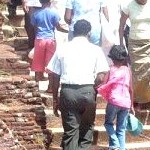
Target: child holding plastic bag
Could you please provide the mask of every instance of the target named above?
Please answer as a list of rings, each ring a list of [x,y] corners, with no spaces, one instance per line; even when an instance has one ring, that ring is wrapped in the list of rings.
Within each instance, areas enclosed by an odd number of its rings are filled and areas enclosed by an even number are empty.
[[[104,99],[108,102],[107,105],[106,110],[105,121],[104,125],[108,134],[109,138],[109,149],[112,150],[125,150],[125,139],[126,125],[126,121],[128,114],[130,110],[134,113],[133,102],[133,96],[132,81],[132,77],[130,68],[127,63],[128,58],[128,54],[125,48],[120,46],[121,45],[114,45],[111,49],[109,53],[108,57],[110,57],[113,63],[108,74],[107,73],[104,80],[104,84],[98,86],[97,90],[99,94],[101,94]],[[114,121],[116,118],[116,131],[114,128]]]

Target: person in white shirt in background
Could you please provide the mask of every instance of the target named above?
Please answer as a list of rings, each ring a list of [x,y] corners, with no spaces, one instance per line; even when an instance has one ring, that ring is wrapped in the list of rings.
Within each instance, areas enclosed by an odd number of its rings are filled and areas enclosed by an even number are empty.
[[[123,3],[126,0],[107,0],[107,6],[109,18],[109,22],[102,16],[101,20],[102,28],[102,48],[108,61],[110,65],[112,64],[112,60],[108,57],[109,52],[111,48],[114,44],[117,45],[119,45],[120,44],[119,29],[121,13],[121,7]],[[131,21],[127,20],[125,29],[124,30],[124,41],[127,51],[128,39],[128,30],[130,26],[130,22]]]
[[[126,0],[124,4],[122,6],[122,11],[121,15],[119,32],[120,36],[120,44],[124,46],[123,40],[124,30],[125,24],[128,18],[131,22],[131,23],[128,41],[128,49],[130,57],[131,63],[131,67],[133,74],[134,95],[135,99],[134,100],[134,104],[135,104],[140,108],[144,107],[144,109],[149,107],[150,101],[150,33],[150,14],[149,16],[150,10],[150,0]]]
[[[119,42],[119,26],[120,22],[121,10],[120,6],[121,4],[121,0],[112,0],[114,1],[110,0],[107,0],[107,5],[109,17],[109,23],[112,30],[115,36],[115,44],[119,44],[120,40]]]
[[[109,20],[109,21],[104,17],[103,13],[100,13],[101,30],[101,44],[102,50],[103,50],[109,64],[110,65],[112,64],[112,60],[108,57],[109,52],[111,48],[114,44],[119,44],[119,33],[118,31],[119,27],[120,11],[120,1],[118,0],[113,0],[115,1],[109,0],[107,0],[106,3],[108,12]]]
[[[72,40],[73,36],[73,29],[75,22],[81,19],[85,19],[89,21],[90,22],[92,27],[91,32],[90,42],[96,45],[101,45],[101,33],[100,12],[102,12],[107,20],[109,20],[108,12],[107,9],[106,0],[67,0],[66,3],[66,7],[65,11],[64,18],[66,22],[69,26],[69,30],[68,39],[69,41]]]

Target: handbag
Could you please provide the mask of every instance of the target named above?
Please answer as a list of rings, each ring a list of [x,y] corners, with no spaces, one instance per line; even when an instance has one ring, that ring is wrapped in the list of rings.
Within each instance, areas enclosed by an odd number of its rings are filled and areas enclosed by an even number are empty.
[[[143,125],[140,121],[140,120],[136,118],[133,114],[129,113],[128,117],[127,118],[127,124],[126,128],[128,132],[129,130],[129,133],[133,136],[137,136],[141,134],[143,130]]]
[[[28,55],[28,58],[33,59],[34,53],[34,48],[32,48]]]

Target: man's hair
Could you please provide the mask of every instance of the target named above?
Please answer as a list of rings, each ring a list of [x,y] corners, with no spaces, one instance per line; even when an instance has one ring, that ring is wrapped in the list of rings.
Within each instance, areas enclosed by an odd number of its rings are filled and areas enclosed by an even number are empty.
[[[114,45],[114,47],[113,45],[108,55],[108,57],[109,57],[113,60],[121,61],[126,60],[127,60],[128,56],[128,54],[126,48],[123,46],[118,45]]]
[[[52,0],[39,0],[41,4],[47,3],[51,1]]]
[[[90,22],[87,21],[87,20],[81,19],[83,20],[78,20],[74,25],[74,29],[73,33],[74,37],[81,36],[87,36],[88,34],[91,30],[91,26]]]

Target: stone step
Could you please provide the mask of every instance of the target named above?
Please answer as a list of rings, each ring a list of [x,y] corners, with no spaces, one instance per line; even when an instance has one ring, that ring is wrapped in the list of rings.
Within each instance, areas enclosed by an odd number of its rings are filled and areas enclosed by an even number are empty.
[[[50,109],[45,110],[45,113],[49,121],[48,124],[49,127],[58,127],[56,128],[62,127],[61,117],[56,117],[53,113],[53,112],[52,108],[48,108]],[[96,112],[95,125],[98,126],[103,126],[105,117],[105,110],[103,109],[97,109]],[[140,118],[142,117],[137,114],[136,117],[139,118],[140,121],[145,125],[150,125],[150,123],[146,124],[143,123],[146,123],[142,120],[144,120],[144,117]],[[146,116],[145,119],[146,121]],[[50,102],[49,103],[50,105]]]
[[[46,90],[48,85],[48,81],[40,81],[39,84],[39,89],[43,95],[46,95],[51,98],[52,101],[52,94],[44,92],[46,91],[44,90]],[[105,100],[104,101],[100,95],[97,95],[97,101],[96,99],[97,105],[97,109],[105,109],[106,108],[106,104],[107,104]],[[30,76],[34,76],[34,72],[30,72]],[[46,75],[45,77],[47,77]]]
[[[53,112],[52,108],[48,108],[50,109],[45,109],[45,113],[48,119],[48,126],[52,128],[55,127],[57,128],[62,127],[61,117],[56,117],[53,113]],[[104,124],[105,110],[103,109],[98,109],[97,108],[96,113],[95,125],[99,125],[99,126]],[[60,115],[60,112],[59,113]]]
[[[14,39],[14,43],[13,44],[15,45],[13,45],[16,51],[23,51],[23,50],[27,51],[28,49],[28,38],[26,37],[17,37]]]
[[[1,50],[0,61],[0,67],[1,71],[5,72],[10,75],[10,74],[14,75],[19,74],[27,74],[25,75],[29,74],[30,70],[29,71],[30,64],[27,62],[26,61],[22,61],[19,55],[17,55],[13,47],[9,46],[10,45],[1,44],[2,52]]]
[[[96,101],[97,103],[97,109],[105,109],[107,104],[107,102],[101,97],[102,96],[98,94],[97,97]]]
[[[24,27],[16,27],[16,29],[18,33],[18,35],[16,36],[21,37],[27,37],[27,35],[26,31]]]
[[[16,15],[19,16],[24,16],[24,12],[22,7],[20,6],[21,7],[18,6],[16,10]],[[3,10],[2,13],[3,15],[8,16],[9,14],[7,9],[5,10]]]
[[[143,110],[135,109],[135,115],[143,124],[144,125],[150,125],[150,110]],[[96,112],[95,125],[100,125],[98,126],[103,125],[105,117],[105,108],[101,109],[97,108]]]
[[[135,142],[131,143],[127,143],[126,146],[126,150],[150,150],[150,142],[144,142],[140,143]],[[92,148],[89,150],[108,150],[108,145],[106,144],[102,144],[98,145],[94,145],[90,147]],[[51,150],[62,150],[62,148],[58,146],[53,146],[55,145],[51,146]]]
[[[127,132],[126,137],[126,142],[129,143],[139,142],[140,143],[146,142],[150,142],[150,125],[148,126],[149,125],[144,125],[144,129],[141,135],[134,137],[136,136],[132,136],[129,132]],[[106,146],[108,139],[108,138],[105,128],[102,126],[95,126],[94,130],[94,134],[93,143],[94,145],[105,144]],[[54,136],[53,138],[52,145],[58,146],[60,145],[63,132],[63,128],[49,128],[52,132]]]
[[[141,122],[145,125],[150,125],[150,109],[140,110],[141,109],[136,109],[135,114],[136,112],[135,116],[136,115],[138,119],[140,119]]]
[[[105,118],[105,109],[97,109],[96,112],[95,122],[95,126],[103,126]]]
[[[150,125],[144,125],[143,129],[143,133],[142,131],[141,135],[134,137],[136,136],[132,136],[127,130],[126,136],[126,139],[127,143],[136,142],[141,142],[150,141]],[[94,132],[95,143],[106,143],[104,142],[109,140],[108,139],[106,131],[104,127],[102,126],[95,126],[94,130],[95,134]]]
[[[22,50],[27,51],[29,51],[28,44],[28,38],[26,37],[13,37],[15,38],[10,38],[3,42],[4,44],[10,46],[8,47],[12,47],[10,48],[15,50],[13,51],[24,51]]]
[[[46,93],[42,93],[41,96],[44,97],[48,97],[48,104],[49,108],[47,109],[45,114],[47,114],[47,117],[49,121],[48,124],[49,127],[57,127],[57,128],[62,126],[61,117],[57,117],[53,114],[52,107],[53,102],[52,101],[52,95]],[[103,100],[98,96],[97,101],[97,102],[99,106],[97,107],[103,107],[101,108],[97,108],[96,113],[95,124],[96,126],[100,126],[102,125],[103,127],[105,116],[105,108],[106,102]],[[135,109],[136,115],[137,118],[145,125],[150,125],[150,110],[141,110]],[[45,87],[41,87],[39,88],[43,88]],[[43,81],[46,83],[48,82]],[[47,85],[48,87],[48,84]]]
[[[135,103],[135,109],[137,110],[137,114],[139,114],[139,112],[141,116],[144,115],[145,116],[146,115],[148,119],[146,120],[150,121],[149,116],[150,118],[150,109],[149,108],[145,108],[144,106],[144,108],[140,108],[140,106],[143,104],[139,105],[141,104],[138,104],[138,107]],[[101,97],[102,96],[98,94],[97,97],[97,101],[96,99],[97,104],[97,108],[106,108],[106,106],[107,102]],[[44,90],[42,89],[47,89],[47,87],[48,83],[45,83],[49,81],[42,81],[41,80],[40,85],[42,88],[41,92]],[[150,106],[148,102],[147,104],[144,104],[142,105],[146,105]],[[142,111],[142,115],[141,113]],[[33,76],[33,73],[32,74]]]
[[[25,50],[27,51],[16,51],[16,53],[20,58],[22,61],[27,61],[28,63],[28,51],[30,50]]]
[[[2,12],[3,15],[7,17],[8,17],[9,21],[9,24],[15,27],[24,27],[24,23],[25,25],[24,20],[24,14],[23,10],[19,9],[21,10],[17,10],[16,12],[17,14],[15,16],[11,17],[10,18],[7,10],[3,11]]]

